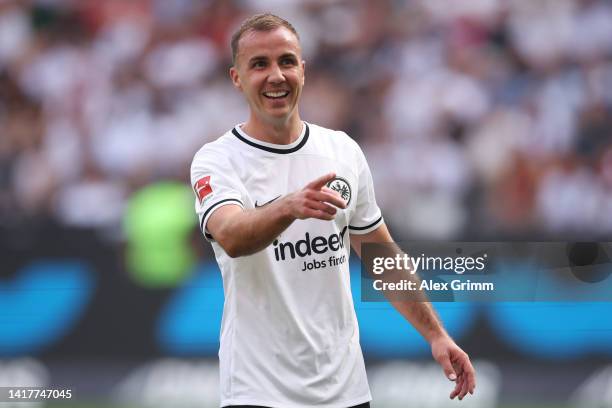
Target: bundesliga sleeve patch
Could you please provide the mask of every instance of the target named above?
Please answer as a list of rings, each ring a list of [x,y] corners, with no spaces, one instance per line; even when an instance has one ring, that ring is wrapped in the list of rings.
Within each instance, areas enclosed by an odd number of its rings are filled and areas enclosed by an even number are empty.
[[[210,184],[210,176],[206,176],[195,182],[194,189],[201,205],[206,196],[213,192],[212,188]]]

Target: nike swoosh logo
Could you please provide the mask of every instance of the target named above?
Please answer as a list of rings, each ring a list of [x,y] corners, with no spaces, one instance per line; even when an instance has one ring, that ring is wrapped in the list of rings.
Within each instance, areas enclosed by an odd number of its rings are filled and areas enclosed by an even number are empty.
[[[258,204],[257,200],[255,203],[255,208],[257,208],[262,207],[271,203],[281,197],[281,195],[278,196],[262,204]]]

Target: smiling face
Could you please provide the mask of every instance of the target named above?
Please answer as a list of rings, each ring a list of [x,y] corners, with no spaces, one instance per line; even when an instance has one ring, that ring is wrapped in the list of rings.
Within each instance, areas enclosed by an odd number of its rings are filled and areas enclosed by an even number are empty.
[[[298,103],[304,83],[304,62],[301,58],[301,49],[297,38],[291,31],[284,27],[279,27],[269,31],[248,31],[240,38],[235,66],[230,69],[230,75],[235,86],[244,93],[250,107],[252,120],[275,126],[284,125],[294,119],[299,120]]]

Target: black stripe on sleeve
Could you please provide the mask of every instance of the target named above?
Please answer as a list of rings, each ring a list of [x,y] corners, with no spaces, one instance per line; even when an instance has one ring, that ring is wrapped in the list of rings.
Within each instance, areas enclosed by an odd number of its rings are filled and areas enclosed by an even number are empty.
[[[353,230],[357,231],[366,230],[374,226],[382,220],[382,214],[377,220],[370,224],[366,226],[361,227],[357,227],[349,225],[349,230]]]
[[[225,199],[218,202],[209,207],[205,212],[203,216],[200,224],[200,228],[209,239],[212,239],[212,235],[208,234],[205,230],[203,224],[208,214],[220,205],[227,202],[235,202],[239,204],[243,207],[244,207],[243,203],[239,200],[230,198],[231,199]]]

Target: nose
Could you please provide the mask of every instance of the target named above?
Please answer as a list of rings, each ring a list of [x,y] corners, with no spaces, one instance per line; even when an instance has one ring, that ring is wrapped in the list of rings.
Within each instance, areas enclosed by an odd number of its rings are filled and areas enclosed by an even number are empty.
[[[268,77],[268,82],[273,83],[275,84],[284,82],[285,80],[284,74],[278,64],[272,64],[270,70],[271,68],[271,70]]]

